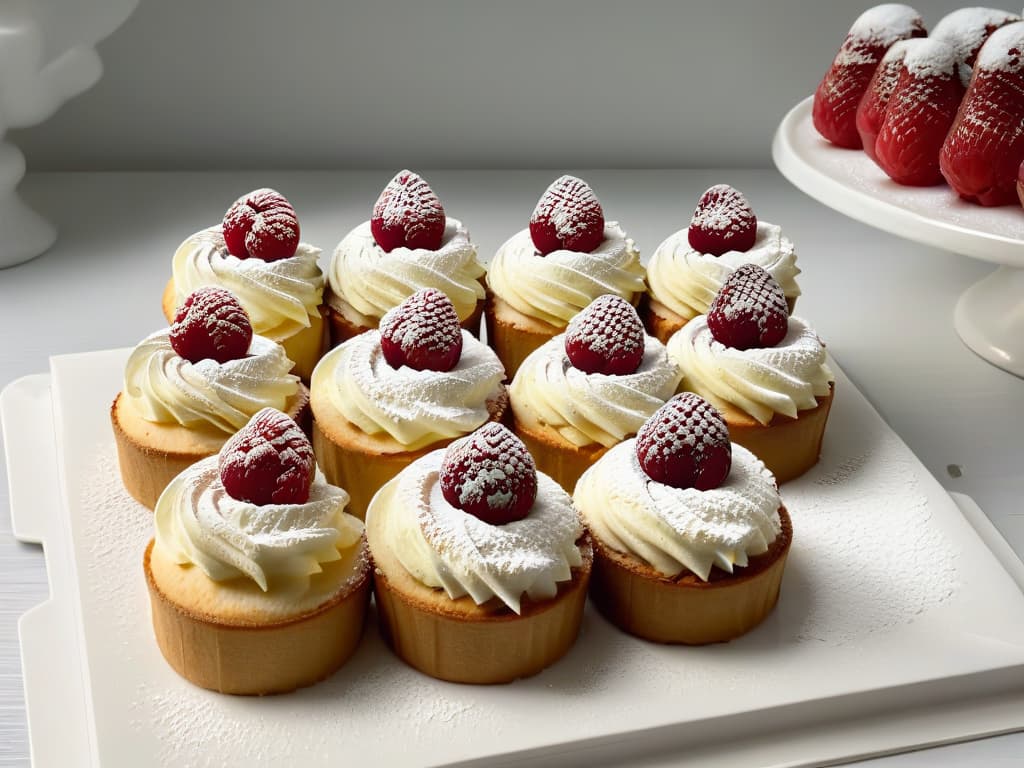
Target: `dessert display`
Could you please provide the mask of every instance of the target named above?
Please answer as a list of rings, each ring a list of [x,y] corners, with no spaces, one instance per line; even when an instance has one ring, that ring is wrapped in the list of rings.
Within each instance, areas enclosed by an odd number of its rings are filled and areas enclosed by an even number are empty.
[[[668,341],[667,350],[683,371],[683,388],[704,397],[722,413],[732,441],[752,451],[782,483],[802,475],[818,461],[834,388],[834,378],[828,366],[824,346],[812,328],[799,317],[789,317],[783,291],[771,275],[757,265],[742,265],[727,279],[705,315],[694,318]]]
[[[708,189],[700,198],[688,228],[670,235],[655,251],[647,268],[649,292],[641,308],[641,316],[649,333],[664,343],[690,319],[704,313],[727,277],[741,264],[754,263],[769,271],[782,286],[791,312],[800,293],[795,277],[800,273],[792,240],[783,235],[778,225],[758,220],[743,194],[729,185],[719,184]]]
[[[814,125],[823,137],[834,144],[845,148],[858,149],[862,146],[856,123],[856,115],[860,101],[865,94],[876,69],[890,46],[898,40],[927,35],[921,16],[910,6],[898,4],[882,4],[869,9],[860,15],[854,23],[814,95],[812,115]]]
[[[366,519],[367,535],[374,563],[374,587],[382,635],[398,656],[409,665],[432,677],[463,683],[500,683],[535,674],[561,658],[572,646],[579,631],[593,557],[590,543],[568,494],[553,480],[537,470],[523,443],[501,424],[487,424],[472,434],[418,459],[382,488],[371,503]]]
[[[461,222],[446,215],[438,197],[424,179],[412,171],[402,170],[388,183],[375,204],[370,220],[357,226],[344,237],[334,251],[328,272],[326,297],[332,345],[336,345],[365,331],[377,328],[383,315],[417,291],[426,288],[436,289],[447,295],[454,305],[462,326],[477,337],[484,300],[484,268],[478,261],[476,248]]]
[[[186,296],[205,286],[220,286],[235,294],[248,314],[255,333],[282,344],[298,375],[307,381],[324,348],[325,331],[320,309],[324,283],[318,263],[320,249],[299,241],[299,223],[294,209],[285,197],[272,189],[258,189],[238,199],[227,212],[222,223],[197,232],[185,240],[175,252],[172,264],[172,276],[165,289],[161,306],[169,323]]]
[[[439,290],[428,287],[415,293],[383,316],[379,328],[349,339],[326,354],[314,370],[311,385],[311,408],[313,415],[313,443],[317,459],[328,480],[347,489],[351,497],[350,512],[361,519],[378,489],[414,460],[476,429],[488,420],[500,421],[505,415],[509,397],[502,382],[506,373],[494,352],[462,327],[451,300]]]
[[[111,419],[123,483],[131,496],[151,510],[167,484],[188,466],[219,451],[228,438],[264,407],[274,407],[301,421],[307,417],[309,392],[291,372],[293,365],[281,345],[254,333],[248,317],[238,300],[224,288],[205,287],[188,296],[174,318],[174,324],[143,339],[132,352],[125,368],[124,387],[111,406]]]
[[[953,189],[961,198],[987,206],[1007,205],[1017,203],[1016,184],[1020,165],[1024,158],[1024,62],[1024,22],[1017,22],[1002,27],[991,34],[978,53],[969,85],[954,122],[942,147],[939,159],[942,174]]]
[[[792,537],[792,525],[771,472],[749,450],[730,442],[726,424],[714,407],[693,393],[683,393],[668,401],[642,427],[636,437],[616,445],[580,478],[573,499],[591,533],[595,555],[590,595],[598,608],[616,627],[639,637],[662,643],[702,644],[727,641],[744,634],[763,621],[775,606]]]
[[[225,693],[258,695],[287,692],[326,678],[349,658],[360,642],[370,591],[370,562],[362,523],[344,511],[349,496],[344,490],[328,484],[316,470],[311,444],[296,423],[282,413],[269,408],[260,411],[226,443],[218,455],[208,457],[177,476],[160,497],[155,510],[155,536],[146,549],[143,564],[150,597],[154,632],[162,655],[177,673],[196,685]]]
[[[571,492],[581,473],[612,446],[631,435],[674,393],[682,375],[660,341],[646,334],[635,309],[629,302],[615,295],[604,295],[594,300],[570,321],[565,333],[552,338],[527,357],[513,379],[509,389],[514,431],[524,442],[539,468]]]
[[[490,265],[487,277],[488,292],[485,316],[489,341],[511,378],[529,353],[562,331],[573,316],[601,294],[615,294],[636,305],[644,291],[644,270],[633,242],[615,222],[606,222],[601,204],[591,188],[583,180],[567,175],[556,179],[542,195],[531,217],[529,227],[515,234],[499,248]]]

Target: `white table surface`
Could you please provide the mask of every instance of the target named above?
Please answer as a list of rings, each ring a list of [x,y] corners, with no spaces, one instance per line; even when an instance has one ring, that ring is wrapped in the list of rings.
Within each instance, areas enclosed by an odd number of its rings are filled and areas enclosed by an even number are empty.
[[[946,489],[973,497],[1020,556],[1024,549],[1024,381],[987,364],[961,344],[952,327],[953,306],[961,291],[993,270],[993,266],[901,240],[846,218],[804,196],[771,170],[752,171],[575,171],[594,186],[609,219],[620,221],[647,257],[665,236],[687,224],[697,197],[707,186],[724,180],[745,192],[759,218],[781,224],[796,245],[803,292],[796,313],[811,320],[844,370]],[[258,186],[274,186],[290,198],[300,215],[302,239],[324,248],[323,266],[341,235],[364,219],[394,169],[375,172],[155,174],[30,174],[21,187],[26,199],[57,225],[61,238],[50,252],[29,263],[0,272],[0,388],[22,375],[47,371],[49,355],[129,346],[165,324],[159,302],[175,247],[194,230],[216,223],[236,196]],[[17,617],[48,595],[45,564],[40,547],[16,542],[11,535],[6,483],[0,483],[0,765],[29,763],[17,633]],[[467,223],[485,262],[502,241],[526,224],[537,197],[557,173],[549,171],[425,172],[449,213]],[[1024,732],[858,763],[873,768],[1024,765]]]

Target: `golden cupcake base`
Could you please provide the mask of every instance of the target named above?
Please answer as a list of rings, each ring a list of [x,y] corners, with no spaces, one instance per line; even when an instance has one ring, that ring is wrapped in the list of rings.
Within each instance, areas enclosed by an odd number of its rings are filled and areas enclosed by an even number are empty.
[[[604,616],[623,631],[641,638],[661,643],[697,645],[729,641],[749,631],[765,619],[777,603],[785,564],[792,539],[792,523],[785,508],[779,508],[782,531],[765,554],[750,558],[748,566],[738,569],[732,575],[713,567],[708,583],[688,571],[674,578],[666,577],[639,559],[611,549],[594,537],[594,565],[591,583],[591,598]]]
[[[598,443],[594,443],[584,446],[576,446],[550,430],[531,429],[515,417],[513,412],[513,430],[521,439],[534,459],[537,469],[552,477],[565,490],[572,496],[577,482],[582,474],[610,449]]]
[[[523,314],[488,290],[484,310],[488,344],[492,347],[504,366],[507,380],[511,380],[526,357],[544,343],[565,330]]]
[[[318,581],[312,591],[325,593],[321,603],[293,614],[269,618],[246,606],[257,605],[265,596],[256,584],[240,578],[230,588],[237,593],[237,603],[229,616],[211,612],[209,595],[219,588],[196,566],[184,567],[155,556],[152,539],[145,552],[143,563],[150,599],[154,633],[161,653],[176,672],[197,686],[229,694],[260,695],[288,692],[320,681],[336,671],[356,650],[362,635],[370,591],[368,550],[364,538],[347,558],[323,565],[324,571],[310,578]]]

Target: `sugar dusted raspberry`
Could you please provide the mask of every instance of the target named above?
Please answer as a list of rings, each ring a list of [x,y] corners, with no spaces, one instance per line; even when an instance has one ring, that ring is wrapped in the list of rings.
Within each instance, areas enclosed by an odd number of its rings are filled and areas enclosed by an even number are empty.
[[[302,504],[308,500],[316,465],[311,443],[296,423],[285,414],[272,408],[264,408],[252,417],[249,422],[226,442],[219,454],[219,468],[220,478],[226,492],[233,498],[258,505],[275,504]]]
[[[471,434],[452,443],[445,452],[441,465],[440,482],[443,495],[450,504],[490,524],[501,525],[526,517],[533,505],[537,490],[537,475],[534,460],[521,440],[503,425],[495,422],[489,422]]]
[[[587,373],[622,375],[634,373],[642,361],[645,345],[645,336],[643,326],[635,309],[630,303],[616,295],[606,294],[594,300],[571,320],[566,331],[564,344],[567,356],[574,367]]]
[[[266,261],[274,261],[294,256],[299,242],[299,224],[294,208],[284,196],[272,189],[262,187],[241,197],[229,208],[223,220],[222,227],[226,245],[230,253],[240,258],[256,258]]]
[[[438,197],[424,179],[417,174],[408,170],[401,170],[385,187],[375,204],[370,222],[373,236],[376,242],[386,253],[398,247],[433,250],[440,248],[446,224],[445,212]]]
[[[710,403],[693,393],[683,393],[675,396],[653,414],[637,433],[635,452],[641,468],[652,480],[678,488],[694,488],[701,490],[717,489],[728,475],[731,467],[731,446],[728,429],[722,416]]]
[[[387,362],[395,369],[405,365],[416,370],[448,371],[455,367],[460,359],[463,341],[459,319],[453,304],[446,294],[436,288],[426,288],[415,293],[383,316],[379,324],[382,351]]]
[[[729,251],[747,252],[756,241],[757,219],[745,197],[737,190],[727,184],[718,184],[705,191],[698,202],[689,227],[688,242],[698,252],[719,256]]]
[[[179,308],[169,333],[170,344],[178,355],[194,363],[204,359],[212,359],[220,363],[242,358],[246,355],[253,336],[253,330],[247,314],[235,296],[224,288],[210,286],[201,288],[190,294]]]
[[[543,255],[562,249],[581,252],[591,252],[603,242],[605,221],[601,204],[591,188],[581,179],[568,175],[563,175],[551,184],[540,198],[531,217],[529,228],[533,242],[539,253]]]
[[[714,338],[726,346],[738,349],[773,347],[783,339],[788,331],[788,306],[782,288],[768,272],[755,264],[744,264],[737,268],[726,280],[709,307],[707,315],[707,324]]]

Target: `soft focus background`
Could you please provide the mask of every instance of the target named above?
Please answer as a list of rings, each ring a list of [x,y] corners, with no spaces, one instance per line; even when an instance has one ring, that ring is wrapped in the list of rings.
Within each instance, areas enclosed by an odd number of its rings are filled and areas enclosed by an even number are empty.
[[[855,17],[871,3],[802,0],[686,2],[666,0],[382,0],[362,3],[321,0],[143,0],[124,26],[98,47],[107,71],[99,84],[44,124],[12,136],[27,155],[29,170],[141,170],[398,168],[770,167],[770,136],[787,109],[815,89]],[[37,0],[48,12],[71,15],[77,25],[89,25],[88,0]],[[930,29],[941,16],[965,3],[955,0],[914,2]]]

